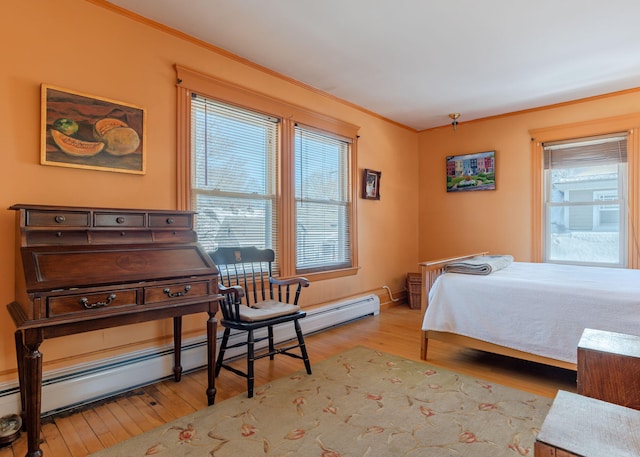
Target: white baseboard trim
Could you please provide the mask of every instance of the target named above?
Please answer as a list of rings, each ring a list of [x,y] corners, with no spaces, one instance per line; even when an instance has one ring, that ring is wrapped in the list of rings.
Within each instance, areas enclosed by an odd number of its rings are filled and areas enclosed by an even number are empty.
[[[42,416],[47,416],[124,392],[173,376],[173,346],[171,344],[163,347],[138,351],[90,363],[43,373],[42,400]],[[360,318],[379,314],[380,302],[377,295],[372,294],[326,305],[307,311],[307,317],[300,321],[303,333],[307,335],[346,323]],[[199,337],[183,341],[181,356],[183,372],[199,369],[207,365],[206,337]],[[16,380],[11,382],[0,384],[0,417],[10,414],[19,413],[21,409],[18,384]],[[284,325],[274,328],[274,335],[277,342],[282,342],[295,338],[295,332],[292,325]],[[227,351],[227,357],[244,355],[244,348],[236,348]],[[239,341],[242,335],[232,333],[229,344]],[[313,362],[313,348],[307,346],[310,356]],[[266,335],[266,328],[263,333],[256,332],[256,338]],[[260,347],[266,345],[266,341],[256,345]],[[221,339],[222,332],[219,328],[218,339]]]

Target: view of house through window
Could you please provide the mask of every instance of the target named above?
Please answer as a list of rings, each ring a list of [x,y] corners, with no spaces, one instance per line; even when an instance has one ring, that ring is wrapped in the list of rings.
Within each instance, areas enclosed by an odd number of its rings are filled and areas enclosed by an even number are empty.
[[[544,144],[544,185],[545,191],[544,262],[577,263],[624,267],[626,262],[627,242],[626,226],[627,216],[627,134],[605,136]]]

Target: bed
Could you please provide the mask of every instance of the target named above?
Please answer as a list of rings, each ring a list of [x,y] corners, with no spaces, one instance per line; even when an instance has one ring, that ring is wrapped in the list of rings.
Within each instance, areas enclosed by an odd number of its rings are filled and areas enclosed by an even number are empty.
[[[576,365],[578,343],[585,327],[621,333],[640,335],[640,270],[562,265],[541,263],[512,262],[506,268],[484,275],[445,273],[446,266],[454,262],[460,262],[487,253],[477,253],[467,256],[456,257],[421,263],[422,275],[422,289],[421,306],[423,314],[421,358],[427,360],[428,340],[437,340],[490,352],[574,370]]]

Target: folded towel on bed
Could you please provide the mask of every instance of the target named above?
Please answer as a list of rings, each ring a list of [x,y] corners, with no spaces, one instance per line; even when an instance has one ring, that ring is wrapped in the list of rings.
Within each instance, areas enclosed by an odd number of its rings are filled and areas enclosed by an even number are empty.
[[[459,273],[481,275],[487,275],[491,273],[505,268],[513,262],[513,257],[510,255],[491,255],[489,256],[479,256],[455,262],[450,263],[445,266],[445,272],[454,273]]]

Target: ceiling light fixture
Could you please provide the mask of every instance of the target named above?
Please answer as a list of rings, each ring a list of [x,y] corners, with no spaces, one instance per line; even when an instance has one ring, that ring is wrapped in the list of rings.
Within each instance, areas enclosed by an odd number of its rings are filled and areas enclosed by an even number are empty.
[[[461,114],[459,113],[452,113],[448,115],[451,120],[452,118],[452,122],[453,130],[455,131],[457,128],[458,122],[458,118],[460,118]]]

